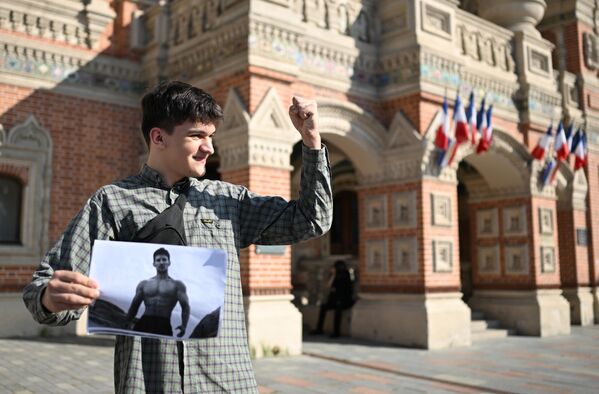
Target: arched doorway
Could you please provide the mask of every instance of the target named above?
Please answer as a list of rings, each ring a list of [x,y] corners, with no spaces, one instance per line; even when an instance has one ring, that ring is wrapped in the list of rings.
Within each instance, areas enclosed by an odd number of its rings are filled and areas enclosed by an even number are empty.
[[[330,268],[335,261],[344,260],[348,265],[356,282],[358,277],[358,267],[359,233],[358,222],[357,173],[349,157],[332,142],[325,139],[324,144],[328,147],[332,178],[332,185],[334,201],[333,223],[330,231],[322,237],[292,246],[292,279],[295,302],[304,314],[304,321],[308,326],[312,325],[318,305],[325,299],[328,293],[327,285]],[[291,177],[291,194],[292,198],[298,195],[301,177],[301,141],[294,146],[291,162],[293,169]]]

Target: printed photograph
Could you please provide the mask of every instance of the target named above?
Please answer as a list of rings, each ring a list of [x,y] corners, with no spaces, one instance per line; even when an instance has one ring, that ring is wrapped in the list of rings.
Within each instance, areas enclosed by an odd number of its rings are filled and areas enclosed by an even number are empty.
[[[108,241],[96,241],[94,245],[89,276],[99,284],[101,296],[89,307],[88,322],[88,333],[93,334],[101,333],[179,339],[196,339],[216,337],[218,333],[224,300],[224,289],[226,277],[226,251],[170,245]]]

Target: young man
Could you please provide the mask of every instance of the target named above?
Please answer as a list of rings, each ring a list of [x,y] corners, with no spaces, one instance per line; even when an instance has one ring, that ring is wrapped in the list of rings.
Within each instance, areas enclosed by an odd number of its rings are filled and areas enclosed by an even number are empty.
[[[133,330],[169,336],[173,335],[171,323],[171,314],[177,303],[181,305],[181,324],[176,328],[178,331],[177,336],[182,337],[185,333],[189,319],[190,309],[185,285],[181,281],[171,278],[168,274],[168,269],[170,265],[170,253],[164,248],[158,248],[153,255],[154,261],[153,265],[156,269],[156,276],[140,282],[136,289],[136,293],[133,299],[127,315],[127,321],[133,322],[143,301],[145,308],[144,315],[133,325]]]
[[[197,341],[177,341],[117,336],[115,348],[115,391],[119,393],[141,392],[192,393],[226,392],[235,393],[258,392],[248,347],[240,277],[239,250],[253,244],[287,244],[322,235],[329,229],[332,219],[332,196],[327,152],[320,142],[316,102],[294,97],[288,113],[303,142],[303,162],[300,194],[297,200],[288,202],[281,198],[257,196],[243,187],[216,181],[198,180],[205,172],[207,158],[214,152],[212,137],[223,116],[221,109],[210,95],[185,83],[171,82],[157,87],[142,99],[143,120],[142,131],[149,146],[148,161],[139,174],[103,187],[93,194],[56,244],[48,253],[33,276],[33,280],[24,290],[24,301],[37,322],[52,325],[63,325],[79,317],[83,309],[99,296],[98,285],[86,276],[89,266],[91,249],[95,239],[133,240],[147,223],[161,213],[185,200],[182,212],[186,245],[227,250],[228,257],[224,307],[219,337]]]

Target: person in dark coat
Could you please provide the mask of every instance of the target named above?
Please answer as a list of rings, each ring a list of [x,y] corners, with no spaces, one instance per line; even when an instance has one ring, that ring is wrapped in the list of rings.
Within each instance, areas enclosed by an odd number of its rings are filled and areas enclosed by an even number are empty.
[[[322,334],[325,316],[328,310],[334,310],[334,331],[331,337],[339,337],[342,311],[349,308],[353,305],[353,285],[348,268],[344,261],[339,260],[334,263],[329,284],[330,290],[327,302],[321,305],[317,327],[313,334]]]

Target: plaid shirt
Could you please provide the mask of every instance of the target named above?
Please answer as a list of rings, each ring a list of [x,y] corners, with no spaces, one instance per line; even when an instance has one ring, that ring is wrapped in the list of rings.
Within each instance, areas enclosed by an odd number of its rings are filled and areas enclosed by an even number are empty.
[[[220,337],[184,342],[184,374],[182,387],[179,371],[176,341],[117,336],[114,367],[115,389],[117,393],[146,392],[173,392],[198,393],[228,392],[239,393],[258,392],[248,348],[240,275],[239,250],[253,244],[287,244],[322,235],[329,229],[332,219],[332,196],[327,149],[311,150],[304,146],[300,194],[297,200],[289,202],[280,197],[264,197],[253,194],[244,187],[218,181],[192,179],[184,214],[188,245],[226,250],[228,254],[226,288]],[[24,301],[37,322],[52,325],[62,325],[79,318],[83,310],[49,313],[41,304],[41,295],[54,270],[73,270],[88,275],[93,242],[97,239],[130,240],[137,230],[173,203],[178,195],[178,183],[169,188],[157,172],[145,165],[139,174],[99,189],[87,202],[52,249],[47,254],[33,275],[33,280],[24,290]]]

